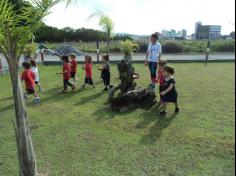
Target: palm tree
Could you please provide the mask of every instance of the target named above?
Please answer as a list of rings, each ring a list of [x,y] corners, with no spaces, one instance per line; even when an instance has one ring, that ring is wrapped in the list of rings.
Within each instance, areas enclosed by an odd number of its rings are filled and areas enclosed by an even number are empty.
[[[18,66],[20,57],[26,44],[32,40],[33,34],[36,30],[40,27],[42,19],[49,13],[50,8],[60,1],[58,0],[33,0],[29,1],[21,0],[0,0],[0,51],[5,57],[9,65],[11,79],[13,90],[13,95],[14,99],[16,120],[15,125],[15,129],[17,145],[19,161],[19,170],[20,176],[33,176],[37,175],[36,159],[29,129],[27,125],[27,113],[23,98],[21,85],[18,74]]]
[[[98,11],[96,12],[91,14],[88,19],[90,19],[94,17],[99,17],[99,25],[102,29],[104,31],[107,33],[107,53],[109,56],[110,52],[110,45],[111,35],[114,28],[114,24],[112,20],[109,16],[105,15],[100,11]]]

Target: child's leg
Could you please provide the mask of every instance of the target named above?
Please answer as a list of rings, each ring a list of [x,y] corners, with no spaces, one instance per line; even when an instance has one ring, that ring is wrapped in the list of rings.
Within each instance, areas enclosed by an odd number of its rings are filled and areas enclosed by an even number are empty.
[[[162,102],[163,111],[160,112],[161,117],[162,116],[165,116],[167,113],[166,109],[167,111],[167,103],[162,101],[161,104]]]
[[[65,80],[63,81],[64,87],[64,91],[67,91],[67,82],[69,81]]]
[[[39,82],[36,83],[36,84],[38,87],[39,91],[43,90],[42,89],[42,88]]]
[[[71,83],[70,83],[68,79],[67,84],[68,85],[72,88],[73,91],[75,88],[75,86]]]

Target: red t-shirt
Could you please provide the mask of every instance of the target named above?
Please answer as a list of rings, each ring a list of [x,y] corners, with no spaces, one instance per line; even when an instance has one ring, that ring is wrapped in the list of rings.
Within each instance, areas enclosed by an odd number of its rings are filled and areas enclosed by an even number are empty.
[[[75,59],[72,59],[70,63],[71,65],[71,72],[76,73],[77,69],[77,63]]]
[[[158,78],[160,86],[163,86],[165,81],[165,79],[164,75],[163,70],[160,70],[159,68],[158,73]]]
[[[21,78],[22,82],[23,80],[25,81],[26,89],[34,89],[35,83],[35,76],[31,69],[26,69],[22,74]]]
[[[69,63],[65,63],[63,66],[63,74],[64,72],[63,77],[64,80],[69,80],[70,79],[70,75],[71,69]]]
[[[92,64],[88,63],[85,64],[86,78],[92,78]]]

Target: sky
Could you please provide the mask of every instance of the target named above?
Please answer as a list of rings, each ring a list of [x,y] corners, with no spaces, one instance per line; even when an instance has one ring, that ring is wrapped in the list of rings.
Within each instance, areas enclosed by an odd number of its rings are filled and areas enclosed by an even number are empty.
[[[66,4],[62,2],[53,7],[50,14],[44,20],[46,24],[52,26],[60,28],[69,27],[76,29],[83,27],[85,28],[100,29],[98,25],[98,18],[94,18],[87,20],[89,16],[96,11],[101,11],[112,19],[115,25],[114,32],[117,33],[125,33],[141,35],[148,35],[156,32],[160,32],[164,29],[168,30],[173,29],[178,30],[185,29],[188,31],[188,35],[194,34],[194,28],[195,22],[200,21],[204,24],[215,25],[222,25],[222,34],[228,34],[232,31],[234,31],[235,25],[235,0],[78,0],[78,3],[73,3],[66,8]]]

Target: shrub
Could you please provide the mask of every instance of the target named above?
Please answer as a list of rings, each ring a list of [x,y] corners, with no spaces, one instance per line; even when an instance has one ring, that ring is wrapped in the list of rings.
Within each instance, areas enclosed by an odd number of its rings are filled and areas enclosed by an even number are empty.
[[[164,43],[163,42],[162,47],[163,53],[179,53],[184,51],[184,47],[183,46],[180,42],[172,41],[168,41]]]

